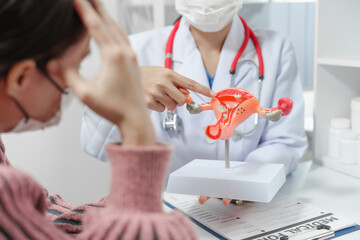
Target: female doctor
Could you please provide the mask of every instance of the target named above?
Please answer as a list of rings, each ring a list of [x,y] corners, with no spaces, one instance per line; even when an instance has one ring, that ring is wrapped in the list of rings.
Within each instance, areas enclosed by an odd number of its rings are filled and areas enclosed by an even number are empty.
[[[231,67],[244,41],[246,26],[237,14],[242,6],[242,0],[175,0],[176,10],[181,16],[177,30],[172,26],[137,34],[130,36],[131,43],[137,54],[142,69],[144,90],[148,108],[152,109],[151,117],[155,127],[158,141],[175,145],[175,150],[170,167],[171,172],[194,159],[225,159],[224,141],[209,141],[204,133],[206,126],[216,123],[215,115],[209,111],[194,115],[190,115],[184,106],[186,99],[184,94],[194,86],[189,79],[209,88],[216,92],[229,86],[243,88],[251,92],[260,99],[261,107],[276,107],[280,97],[290,97],[294,103],[292,113],[278,122],[270,122],[260,117],[256,128],[254,122],[254,115],[238,127],[230,142],[230,160],[266,163],[283,163],[288,174],[296,169],[298,159],[302,156],[307,147],[307,142],[303,127],[304,107],[301,82],[297,69],[294,51],[290,41],[275,32],[259,28],[251,28],[258,42],[254,44],[252,37],[235,65],[234,74],[230,74]],[[119,141],[120,137],[116,127],[87,109],[84,114],[82,130],[82,146],[85,151],[102,160],[106,159],[103,145],[108,142]],[[175,114],[182,120],[182,127],[176,130],[164,127],[164,122],[169,116],[169,111],[165,109],[174,109]],[[261,94],[258,90],[259,70],[259,55],[256,50],[257,46],[261,51],[264,71]],[[210,93],[206,96],[190,90],[190,95],[196,103],[210,102]],[[166,58],[171,59],[171,70],[164,65]],[[172,51],[166,51],[166,46],[172,45]],[[173,31],[175,35],[172,41],[170,36]],[[230,86],[230,78],[234,78]]]

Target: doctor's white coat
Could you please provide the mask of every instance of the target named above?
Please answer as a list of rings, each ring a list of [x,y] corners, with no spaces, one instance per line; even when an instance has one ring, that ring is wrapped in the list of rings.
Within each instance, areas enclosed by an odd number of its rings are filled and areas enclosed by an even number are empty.
[[[304,105],[301,82],[298,72],[293,48],[289,41],[275,32],[258,28],[252,28],[259,41],[264,59],[264,77],[260,105],[269,108],[277,106],[278,100],[282,97],[290,97],[294,103],[292,113],[275,123],[259,117],[259,124],[253,133],[240,139],[230,139],[230,160],[269,163],[283,163],[288,174],[296,168],[298,159],[302,156],[307,147],[307,142],[304,130]],[[205,134],[205,127],[213,124],[217,121],[212,111],[206,111],[196,115],[190,115],[184,106],[176,108],[184,127],[180,135],[170,135],[162,127],[161,122],[167,113],[150,112],[156,131],[158,141],[173,145],[175,149],[170,164],[170,172],[195,159],[225,159],[225,141],[210,141]],[[202,59],[189,29],[189,25],[183,17],[175,37],[173,49],[173,70],[208,87],[209,85]],[[120,135],[117,128],[112,124],[94,113],[90,109],[86,109],[84,114],[81,139],[83,149],[88,153],[102,160],[106,160],[104,145],[109,142],[117,142],[121,141]],[[164,66],[165,56],[165,45],[173,26],[171,26],[164,28],[141,33],[130,36],[132,46],[136,52],[139,64],[145,66]],[[229,72],[231,64],[244,39],[244,28],[239,18],[235,15],[231,29],[223,45],[212,89],[216,91],[229,87],[230,76]],[[251,92],[257,97],[258,60],[254,45],[250,39],[245,51],[238,61],[234,81],[234,87],[241,87]],[[254,123],[254,114],[236,129],[245,132],[253,127]],[[208,102],[210,99],[199,94],[191,92],[191,96],[196,103]]]

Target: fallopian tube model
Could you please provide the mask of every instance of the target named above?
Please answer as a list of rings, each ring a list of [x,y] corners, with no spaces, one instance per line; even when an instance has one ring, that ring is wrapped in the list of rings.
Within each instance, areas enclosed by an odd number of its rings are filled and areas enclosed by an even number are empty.
[[[217,92],[216,96],[212,98],[211,102],[200,104],[195,104],[189,95],[188,98],[187,109],[192,114],[196,114],[208,110],[213,110],[217,119],[216,124],[207,126],[205,133],[210,138],[216,140],[226,140],[231,138],[236,127],[246,120],[250,116],[255,113],[257,113],[268,120],[276,122],[283,116],[290,114],[293,106],[293,101],[288,98],[280,98],[278,102],[278,106],[270,109],[261,107],[256,97],[249,92],[241,88],[227,88]]]

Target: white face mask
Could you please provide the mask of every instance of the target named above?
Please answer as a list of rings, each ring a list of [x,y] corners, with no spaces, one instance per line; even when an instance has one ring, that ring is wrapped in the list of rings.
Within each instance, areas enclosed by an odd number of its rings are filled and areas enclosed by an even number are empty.
[[[58,125],[61,119],[62,112],[70,105],[72,100],[74,96],[71,91],[67,90],[67,94],[62,95],[61,102],[61,106],[60,110],[56,113],[54,117],[45,122],[42,122],[38,120],[29,118],[28,119],[24,118],[10,131],[18,133],[21,132],[32,131],[42,129],[44,129],[51,126]]]
[[[181,15],[186,18],[189,23],[196,28],[203,32],[218,32],[231,22],[231,21],[241,8],[242,6],[242,0],[176,0],[175,3],[176,11]]]
[[[45,122],[42,122],[38,120],[32,119],[28,119],[27,121],[24,117],[11,131],[12,132],[18,133],[21,132],[32,131],[42,129],[44,129],[48,127],[56,125],[60,122],[61,116],[61,111],[58,111],[54,117],[49,120]]]

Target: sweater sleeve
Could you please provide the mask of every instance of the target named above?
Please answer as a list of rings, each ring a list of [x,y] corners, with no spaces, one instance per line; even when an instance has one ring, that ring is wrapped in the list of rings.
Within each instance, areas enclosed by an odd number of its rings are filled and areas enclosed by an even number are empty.
[[[108,144],[106,147],[107,154],[111,164],[111,182],[108,206],[102,209],[87,209],[84,216],[84,231],[80,239],[86,239],[91,236],[97,239],[117,239],[120,237],[123,239],[146,239],[150,240],[155,239],[197,239],[190,222],[181,212],[164,213],[162,209],[162,187],[169,159],[172,151],[171,147],[159,144],[154,146],[138,147],[122,146],[119,144]]]
[[[5,147],[2,141],[1,136],[0,139],[0,165],[10,166],[11,165],[7,158],[5,154]]]
[[[42,187],[35,182],[30,176],[10,166],[0,166],[0,239],[56,239],[63,240],[71,238],[58,229],[45,217],[46,201],[46,195]]]
[[[165,176],[168,163],[172,150],[171,146],[159,145],[143,147],[135,147],[121,146],[118,144],[108,144],[106,147],[107,152],[112,168],[112,175],[111,186],[109,198],[110,204],[122,210],[127,211],[161,212],[162,208],[161,201],[161,197],[163,186],[163,181]],[[143,203],[145,199],[146,204]]]

